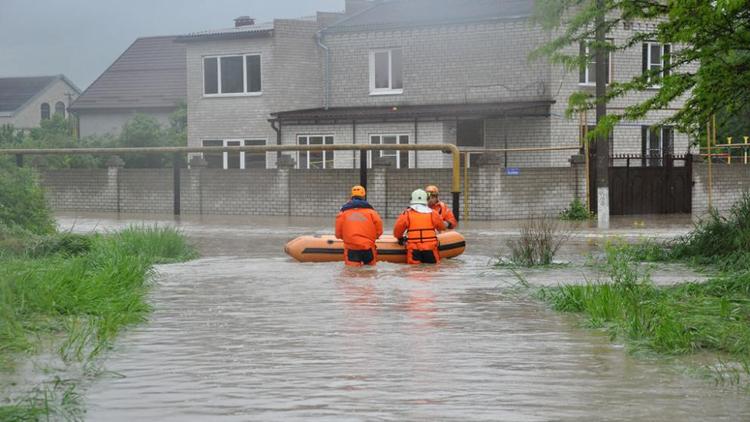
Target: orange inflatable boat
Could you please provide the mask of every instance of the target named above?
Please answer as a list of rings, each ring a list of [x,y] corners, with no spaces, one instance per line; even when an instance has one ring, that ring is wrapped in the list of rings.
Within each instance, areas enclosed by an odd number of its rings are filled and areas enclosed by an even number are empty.
[[[343,261],[344,246],[342,240],[336,238],[332,235],[324,235],[320,236],[301,236],[285,244],[285,252],[293,258],[301,262],[330,262]],[[406,252],[404,246],[399,245],[395,236],[385,235],[376,241],[378,253],[378,261],[385,261],[395,263],[406,263]],[[442,259],[451,258],[461,255],[465,249],[465,239],[461,234],[455,231],[448,231],[438,234],[439,246],[439,252]]]

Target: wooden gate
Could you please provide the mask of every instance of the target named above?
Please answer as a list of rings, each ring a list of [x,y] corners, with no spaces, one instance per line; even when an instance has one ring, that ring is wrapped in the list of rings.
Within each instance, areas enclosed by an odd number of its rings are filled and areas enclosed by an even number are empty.
[[[610,191],[610,215],[692,213],[692,156],[688,154],[683,156],[668,155],[657,157],[651,157],[639,155],[614,155],[610,157],[609,179]]]

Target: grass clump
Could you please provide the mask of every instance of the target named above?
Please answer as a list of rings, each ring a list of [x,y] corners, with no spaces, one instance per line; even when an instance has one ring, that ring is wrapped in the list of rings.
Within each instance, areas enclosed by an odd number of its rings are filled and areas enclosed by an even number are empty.
[[[560,224],[559,220],[548,216],[529,218],[521,227],[520,238],[509,240],[507,244],[511,251],[510,262],[515,265],[528,267],[537,266],[546,266],[552,264],[555,255],[562,245],[569,239],[571,231]]]
[[[633,346],[669,355],[679,355],[705,351],[725,353],[740,360],[750,352],[750,273],[737,277],[718,277],[706,283],[690,283],[668,287],[657,287],[622,248],[609,246],[607,252],[607,265],[611,279],[609,283],[566,286],[541,289],[538,296],[552,305],[554,309],[564,312],[584,313],[590,327],[607,329],[612,336],[626,340]]]
[[[125,326],[143,321],[150,310],[146,300],[153,264],[190,259],[196,255],[179,232],[170,228],[131,228],[122,232],[109,235],[78,236],[69,233],[32,240],[25,254],[0,258],[0,353],[0,363],[10,364],[17,353],[34,351],[36,345],[34,339],[41,334],[63,333],[69,335],[61,352],[64,358],[91,358],[103,350],[119,332]]]
[[[588,210],[586,205],[577,198],[570,203],[568,208],[560,212],[560,219],[568,221],[586,221],[592,218],[594,214]]]

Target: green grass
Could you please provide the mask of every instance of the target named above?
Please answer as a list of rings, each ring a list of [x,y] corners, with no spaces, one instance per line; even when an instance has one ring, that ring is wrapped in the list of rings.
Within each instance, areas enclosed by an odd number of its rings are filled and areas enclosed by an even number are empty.
[[[147,298],[155,264],[189,260],[197,255],[179,232],[170,228],[132,227],[117,233],[85,236],[68,233],[37,235],[18,228],[0,227],[0,373],[13,370],[17,362],[39,351],[43,338],[60,338],[58,352],[63,361],[89,363],[107,349],[123,328],[145,321],[150,311]],[[79,397],[75,390],[76,382],[57,379],[38,387],[24,398],[9,405],[0,405],[0,421],[43,420],[51,415],[66,420],[80,420],[82,416]]]

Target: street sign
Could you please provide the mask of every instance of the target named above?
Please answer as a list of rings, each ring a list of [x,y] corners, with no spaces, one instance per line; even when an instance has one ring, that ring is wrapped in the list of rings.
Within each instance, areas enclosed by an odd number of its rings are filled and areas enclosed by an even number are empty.
[[[519,176],[520,174],[521,173],[520,168],[506,168],[506,175],[511,176]]]

